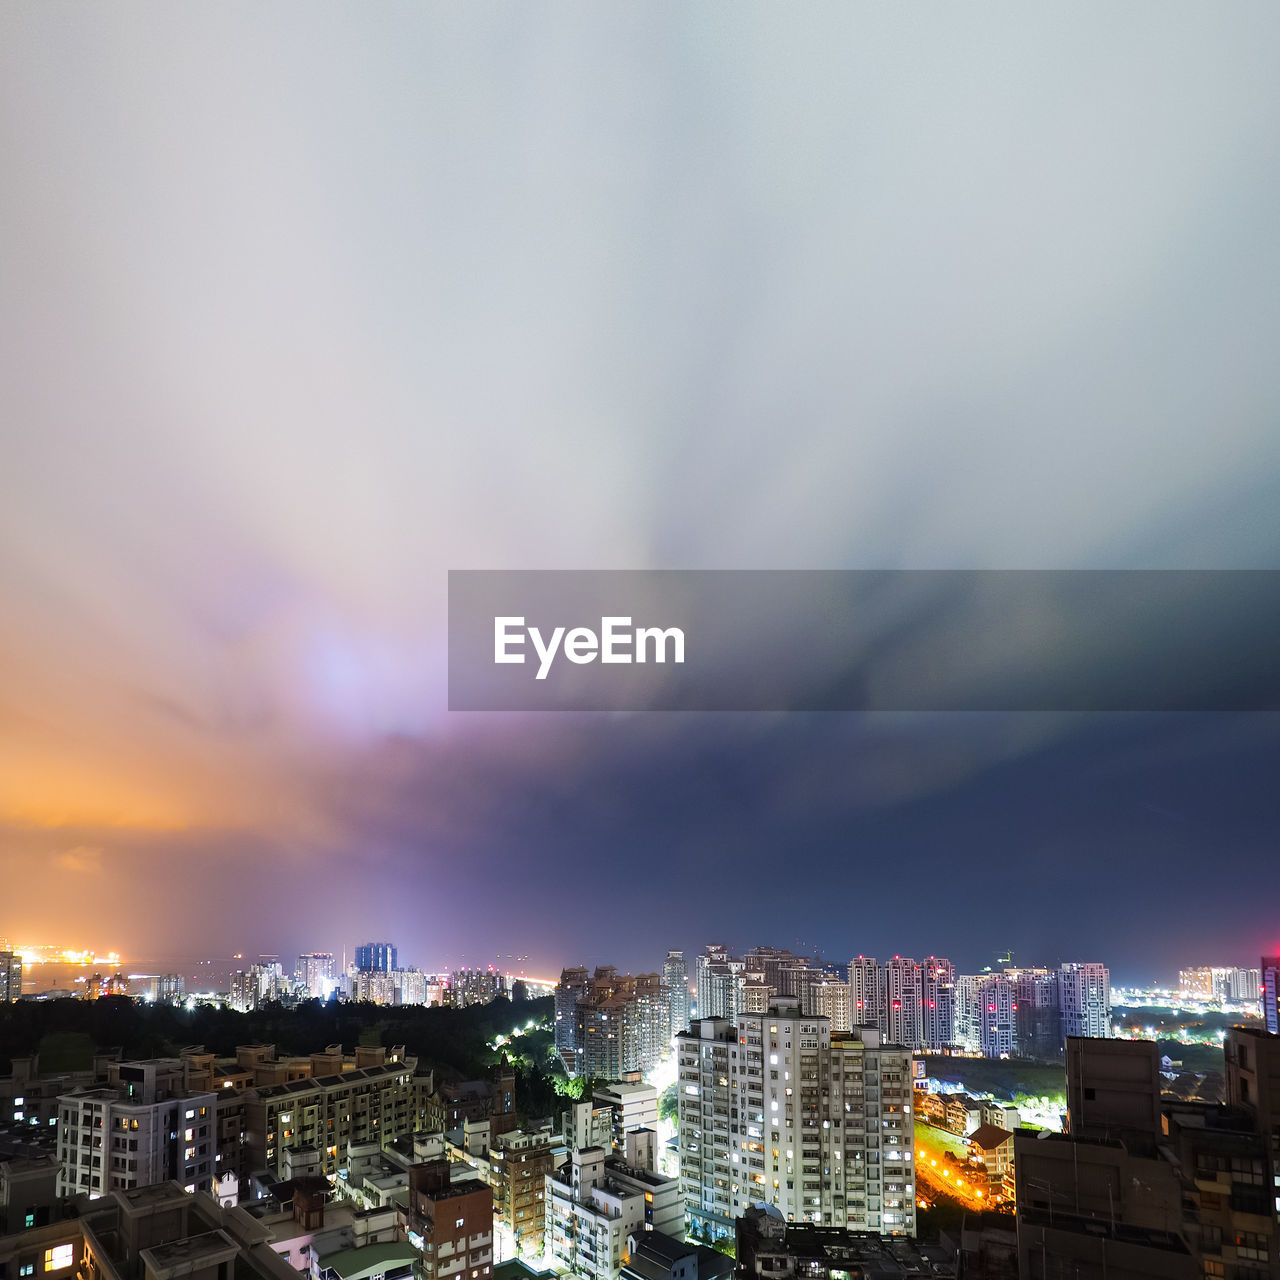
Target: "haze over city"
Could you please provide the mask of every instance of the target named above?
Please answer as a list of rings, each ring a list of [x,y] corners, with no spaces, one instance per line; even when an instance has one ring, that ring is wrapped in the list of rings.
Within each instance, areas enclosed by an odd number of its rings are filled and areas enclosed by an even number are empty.
[[[0,933],[149,957],[299,952],[391,936],[421,965],[522,955],[543,974],[580,960],[650,970],[667,947],[764,940],[828,956],[938,952],[976,969],[1008,947],[1026,963],[1105,959],[1118,982],[1170,977],[1182,963],[1253,963],[1280,938],[1270,884],[1280,818],[1276,715],[463,715],[445,710],[445,581],[449,568],[1277,568],[1277,216],[1274,12],[1191,10],[1154,25],[1137,9],[1063,13],[933,14],[928,24],[832,9],[813,25],[767,9],[568,14],[526,26],[499,12],[423,12],[386,28],[333,11],[92,11],[67,41],[59,8],[18,6],[1,14],[5,255],[0,553],[0,842],[6,874]]]

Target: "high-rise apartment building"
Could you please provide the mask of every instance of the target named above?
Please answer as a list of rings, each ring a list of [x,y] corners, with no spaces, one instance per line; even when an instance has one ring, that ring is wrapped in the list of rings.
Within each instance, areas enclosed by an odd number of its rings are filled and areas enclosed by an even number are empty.
[[[389,942],[371,942],[355,947],[355,969],[360,972],[390,972],[398,968],[397,948]]]
[[[884,1043],[874,1027],[833,1035],[827,1018],[802,1014],[798,999],[779,997],[763,1015],[743,1014],[735,1020],[703,1019],[679,1038],[679,1133],[682,1191],[690,1221],[718,1237],[733,1232],[733,1221],[753,1203],[771,1203],[786,1219],[894,1234],[915,1234],[911,1051]]]
[[[828,1019],[833,1033],[848,1033],[854,1026],[850,983],[828,978],[813,988],[813,1002],[812,1011],[817,1015]]]
[[[978,1047],[985,1058],[1000,1058],[1013,1056],[1016,1050],[1016,1026],[1015,1022],[1016,1000],[1013,980],[1002,974],[993,974],[986,977],[977,990],[981,1022],[979,1026]]]
[[[886,1034],[884,971],[875,958],[859,956],[850,962],[848,969],[853,1026],[872,1026]]]
[[[329,997],[336,986],[334,956],[330,953],[311,953],[299,956],[295,976],[297,981],[311,997],[323,1000]]]
[[[1062,1015],[1064,1037],[1076,1036],[1105,1038],[1111,1035],[1110,971],[1102,963],[1069,963],[1061,965],[1058,971],[1059,1005]]]
[[[556,1036],[559,1053],[571,1071],[615,1081],[632,1072],[648,1072],[655,1068],[670,1049],[670,996],[658,974],[619,975],[613,966],[599,966],[588,980],[583,969],[564,970],[556,995]]]
[[[1214,972],[1209,966],[1183,968],[1179,973],[1179,990],[1181,995],[1188,998],[1206,1000],[1212,999],[1214,995]]]
[[[1262,1013],[1267,1031],[1271,1034],[1280,1034],[1280,956],[1262,956],[1260,968],[1260,994]]]
[[[744,961],[739,958],[731,958],[727,947],[720,944],[710,944],[696,959],[696,980],[698,1013],[699,1017],[735,1017],[743,1002],[742,993],[746,983]]]
[[[1062,1056],[1064,1040],[1056,974],[1048,969],[1025,969],[1008,972],[1014,983],[1016,1053],[1020,1056],[1039,1059],[1053,1059]]]
[[[22,996],[23,962],[20,954],[10,951],[0,951],[0,1003],[15,1002]]]
[[[1231,1000],[1238,1003],[1255,1004],[1259,1002],[1262,985],[1261,972],[1260,968],[1236,968],[1231,970],[1228,982],[1228,993]]]
[[[689,979],[683,950],[669,950],[663,966],[662,982],[668,998],[670,1026],[673,1034],[688,1028],[690,1018]]]
[[[889,1042],[915,1048],[922,1040],[921,1013],[922,987],[922,973],[920,965],[913,959],[896,956],[885,964],[886,1036]]]
[[[987,975],[983,974],[957,975],[955,991],[955,1038],[961,1048],[968,1053],[980,1052],[982,1018],[981,1013],[980,988]],[[1054,983],[1054,1001],[1056,1006],[1056,977]]]
[[[784,971],[798,964],[808,964],[807,960],[797,957],[789,949],[780,949],[769,946],[757,946],[748,951],[741,957],[745,972],[771,988],[774,994],[796,994],[793,987],[784,976]]]
[[[554,994],[554,1041],[557,1052],[569,1071],[576,1072],[578,1050],[576,1012],[578,1002],[586,997],[591,985],[590,975],[585,967],[578,966],[564,969]]]
[[[950,960],[928,955],[921,964],[921,1039],[917,1048],[938,1053],[955,1045],[955,966]]]
[[[588,994],[578,1002],[575,1017],[575,1033],[579,1050],[578,1069],[580,1073],[608,1080],[617,1080],[632,1072],[646,1073],[654,1069],[670,1049],[669,1005],[658,974],[618,975],[611,966],[596,969]]]
[[[532,1133],[513,1131],[499,1136],[488,1155],[494,1196],[494,1216],[507,1230],[518,1253],[540,1253],[543,1247],[545,1232],[545,1181],[553,1166],[553,1150],[550,1129]]]

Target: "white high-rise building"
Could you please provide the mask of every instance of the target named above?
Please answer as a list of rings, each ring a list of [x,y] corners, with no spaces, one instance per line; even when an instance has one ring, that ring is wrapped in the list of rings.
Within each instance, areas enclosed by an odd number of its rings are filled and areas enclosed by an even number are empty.
[[[748,1206],[764,1200],[790,1219],[891,1234],[915,1234],[912,1055],[905,1047],[885,1045],[873,1027],[832,1035],[828,1018],[801,1014],[798,1000],[779,997],[766,1013],[698,1024],[679,1039],[681,1183],[691,1224],[725,1236]]]
[[[955,966],[950,960],[928,955],[921,964],[921,1038],[919,1047],[934,1052],[942,1051],[956,1043],[955,1020]]]
[[[980,988],[987,975],[959,975],[956,980],[955,993],[955,1034],[957,1043],[967,1052],[976,1053],[981,1051],[981,1009]]]
[[[981,1021],[979,1029],[979,1047],[984,1057],[997,1058],[1013,1056],[1016,1048],[1016,988],[1013,980],[1002,974],[993,974],[985,977],[978,989],[978,998]]]
[[[896,956],[885,964],[885,994],[887,1021],[886,1039],[913,1049],[920,1047],[923,1039],[921,1022],[922,974],[920,965],[913,959]]]
[[[735,1017],[744,1004],[743,989],[745,985],[744,962],[737,958],[731,958],[727,947],[721,944],[710,944],[696,959],[696,972],[698,1017]]]
[[[1062,1028],[1064,1037],[1088,1037],[1103,1038],[1111,1036],[1111,1013],[1109,971],[1102,963],[1070,963],[1061,965],[1058,971],[1059,1003],[1062,1015]]]
[[[832,1032],[843,1033],[851,1031],[853,1026],[850,983],[829,979],[818,983],[813,989],[814,1011],[817,1015],[828,1018]]]
[[[884,971],[876,959],[872,957],[858,956],[850,962],[848,972],[850,990],[852,1022],[854,1026],[872,1026],[885,1033],[887,1029],[885,1006]]]

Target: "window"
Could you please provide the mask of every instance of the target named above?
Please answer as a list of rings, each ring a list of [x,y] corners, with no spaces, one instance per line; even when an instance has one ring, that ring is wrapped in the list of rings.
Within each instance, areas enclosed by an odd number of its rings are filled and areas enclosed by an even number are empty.
[[[74,1246],[70,1242],[44,1251],[44,1272],[66,1269],[74,1264]]]

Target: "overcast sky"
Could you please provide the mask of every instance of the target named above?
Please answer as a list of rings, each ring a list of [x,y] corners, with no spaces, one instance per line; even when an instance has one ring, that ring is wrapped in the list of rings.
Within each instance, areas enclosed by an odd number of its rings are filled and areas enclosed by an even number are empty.
[[[522,954],[544,972],[576,959],[651,968],[669,945],[796,943],[839,959],[858,951],[949,954],[971,969],[1013,944],[1021,960],[1102,959],[1134,979],[1194,961],[1247,961],[1280,935],[1271,883],[1280,829],[1276,717],[469,716],[445,711],[445,588],[448,568],[1280,568],[1280,238],[1280,14],[1268,4],[897,9],[865,6],[61,5],[17,2],[0,10],[0,854],[6,869],[0,935],[111,947],[140,956],[334,948],[388,935],[421,966]]]

